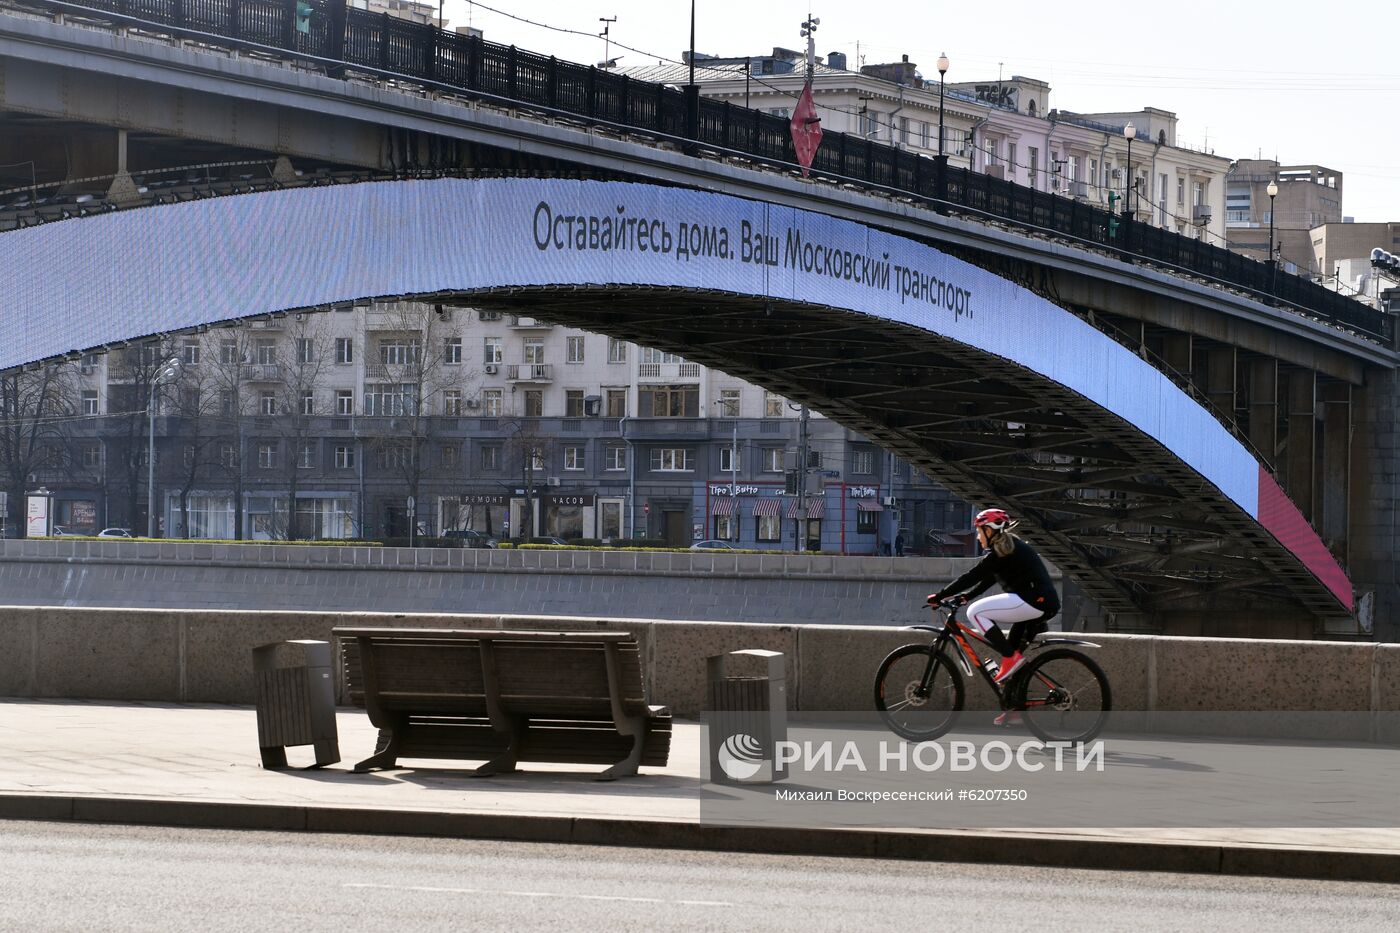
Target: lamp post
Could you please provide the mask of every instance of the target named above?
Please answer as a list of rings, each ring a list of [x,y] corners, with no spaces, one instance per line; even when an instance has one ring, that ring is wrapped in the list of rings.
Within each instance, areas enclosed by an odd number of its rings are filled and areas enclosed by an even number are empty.
[[[946,53],[942,53],[937,62],[937,66],[940,76],[939,105],[939,126],[938,155],[940,159],[945,158],[944,151],[944,101],[945,77],[950,64]]]
[[[180,372],[181,362],[177,357],[164,362],[152,378],[148,402],[148,517],[147,538],[153,538],[155,533],[155,493],[154,470],[155,461],[154,448],[154,398],[157,390],[162,383],[175,377]]]
[[[1133,207],[1131,193],[1135,186],[1132,175],[1131,150],[1132,142],[1136,135],[1136,128],[1130,121],[1124,128],[1123,132],[1127,142],[1127,162],[1125,178],[1124,213],[1132,217]]]
[[[739,513],[738,496],[738,445],[737,441],[738,423],[738,410],[732,410],[733,424],[731,447],[731,486],[730,490],[731,498],[731,509],[729,527],[729,538],[737,542],[739,539],[737,522]],[[729,401],[721,399],[716,401],[715,405],[722,405],[729,409]]]
[[[1270,294],[1276,293],[1276,280],[1277,262],[1275,258],[1274,235],[1274,203],[1279,190],[1275,180],[1271,180],[1266,189],[1270,201],[1269,224],[1269,245],[1268,262],[1270,269]]]

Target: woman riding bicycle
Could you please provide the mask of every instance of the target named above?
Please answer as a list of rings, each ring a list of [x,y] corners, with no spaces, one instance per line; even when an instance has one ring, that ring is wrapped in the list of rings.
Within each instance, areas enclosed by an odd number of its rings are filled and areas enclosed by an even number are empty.
[[[928,598],[930,603],[939,603],[967,589],[966,600],[973,600],[966,611],[967,620],[982,632],[984,638],[1003,657],[993,680],[999,684],[1005,683],[1024,663],[1023,649],[1031,639],[1047,630],[1047,621],[1060,612],[1060,602],[1043,561],[1030,545],[1011,533],[1016,524],[1004,510],[991,508],[982,511],[975,517],[973,525],[980,544],[987,552],[986,556],[970,570]],[[1000,584],[1002,593],[977,599],[995,583]],[[1009,635],[1002,631],[1002,625],[1010,625]]]

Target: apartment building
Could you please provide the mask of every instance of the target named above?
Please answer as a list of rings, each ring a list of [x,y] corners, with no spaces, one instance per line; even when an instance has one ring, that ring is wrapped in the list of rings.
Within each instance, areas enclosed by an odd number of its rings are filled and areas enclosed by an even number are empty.
[[[114,526],[146,530],[146,444],[154,428],[156,526],[166,536],[226,539],[321,538],[401,538],[467,528],[498,537],[552,536],[613,541],[651,537],[679,546],[712,537],[750,548],[882,554],[900,537],[911,552],[965,553],[970,507],[853,432],[755,385],[662,351],[524,316],[398,301],[286,315],[85,357],[73,365],[71,406],[84,416],[34,464],[27,485],[47,488],[56,524],[74,532]],[[170,358],[181,360],[178,372],[163,382],[159,371]]]
[[[1137,220],[1225,246],[1225,176],[1231,161],[1179,143],[1176,114],[1154,108],[1122,113],[1078,113],[1050,107],[1051,87],[1044,81],[1022,76],[996,81],[954,81],[945,76],[942,91],[943,151],[951,164],[1103,208],[1124,211],[1126,199]],[[905,56],[902,61],[848,69],[846,55],[834,52],[815,63],[812,92],[824,130],[849,133],[933,158],[939,152],[940,82],[935,65],[925,74]],[[805,54],[780,47],[765,55],[723,58],[697,55],[695,77],[703,95],[783,116],[789,116],[806,77]],[[634,78],[680,86],[689,83],[688,66],[664,65],[622,69]],[[1135,135],[1130,149],[1125,131],[1131,123]],[[948,75],[960,70],[954,61]]]
[[[1282,165],[1275,160],[1241,159],[1232,165],[1226,178],[1227,196],[1227,225],[1230,248],[1261,261],[1268,261],[1269,236],[1272,223],[1273,243],[1280,266],[1285,271],[1334,275],[1336,270],[1315,252],[1313,230],[1324,225],[1341,224],[1342,219],[1343,176],[1341,172],[1318,165]],[[1270,200],[1267,191],[1270,182],[1277,185],[1277,195]]]

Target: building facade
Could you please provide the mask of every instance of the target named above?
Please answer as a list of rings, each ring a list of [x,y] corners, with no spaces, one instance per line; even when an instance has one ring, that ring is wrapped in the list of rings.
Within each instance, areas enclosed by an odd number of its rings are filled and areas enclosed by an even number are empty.
[[[25,494],[42,485],[52,501],[53,523],[73,534],[121,525],[145,533],[147,486],[153,477],[158,534],[212,539],[341,538],[401,539],[467,529],[498,538],[554,537],[613,542],[644,538],[684,547],[699,539],[720,539],[747,548],[879,555],[902,543],[910,553],[968,553],[970,508],[857,434],[756,386],[670,354],[528,317],[405,301],[275,317],[85,357],[71,365],[71,390],[62,404],[79,414],[69,431],[49,437],[23,479]],[[145,451],[154,430],[155,477],[148,476]],[[179,372],[162,380],[161,369],[173,357]]]
[[[1226,177],[1227,227],[1230,248],[1260,261],[1269,260],[1269,233],[1272,221],[1273,243],[1281,269],[1293,272],[1331,275],[1336,273],[1325,265],[1319,265],[1314,251],[1312,230],[1317,227],[1342,222],[1343,173],[1317,165],[1281,165],[1275,160],[1246,160],[1235,161]],[[1271,182],[1277,184],[1278,194],[1271,200],[1266,191]]]
[[[1153,108],[1123,113],[1078,113],[1050,108],[1051,86],[1040,80],[1019,76],[997,81],[947,82],[941,87],[936,72],[928,79],[908,60],[847,70],[846,56],[835,52],[814,64],[813,97],[825,130],[849,133],[932,158],[938,156],[941,106],[943,151],[951,164],[1114,211],[1132,210],[1136,220],[1226,246],[1224,178],[1231,161],[1178,144],[1174,113]],[[703,95],[789,117],[806,77],[805,55],[795,50],[774,48],[770,54],[732,58],[696,56],[695,79]],[[623,69],[637,79],[679,85],[688,84],[690,69],[682,64]],[[1130,151],[1125,129],[1131,122],[1135,133]]]

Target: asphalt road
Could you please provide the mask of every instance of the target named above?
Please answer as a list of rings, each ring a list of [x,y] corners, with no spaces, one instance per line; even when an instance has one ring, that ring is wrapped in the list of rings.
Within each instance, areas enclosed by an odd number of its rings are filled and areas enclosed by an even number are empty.
[[[1108,872],[383,837],[288,834],[0,821],[0,930],[188,931],[523,930],[791,930],[928,929],[1072,931],[1257,929],[1358,930],[1400,929],[1400,886],[1189,875]]]

